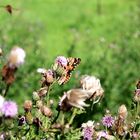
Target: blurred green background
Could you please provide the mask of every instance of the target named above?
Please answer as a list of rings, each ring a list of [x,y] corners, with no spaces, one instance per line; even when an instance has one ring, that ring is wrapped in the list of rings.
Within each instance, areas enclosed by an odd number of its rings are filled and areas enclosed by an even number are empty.
[[[0,8],[0,46],[3,50],[4,54],[1,58],[1,62],[0,66],[1,68],[6,61],[5,59],[11,48],[16,45],[24,48],[27,54],[25,64],[19,68],[16,74],[16,80],[9,90],[7,98],[16,101],[20,107],[20,111],[23,112],[22,106],[25,99],[31,99],[33,91],[39,89],[41,76],[36,71],[38,67],[50,68],[55,58],[59,55],[78,57],[82,59],[80,66],[75,71],[72,76],[70,81],[65,86],[55,86],[52,91],[51,96],[56,98],[56,104],[63,92],[78,86],[78,80],[81,75],[86,74],[97,76],[101,81],[101,83],[105,91],[105,96],[101,103],[95,106],[93,112],[93,118],[97,119],[105,112],[105,108],[109,109],[113,112],[117,112],[117,108],[122,104],[125,104],[130,107],[130,102],[132,98],[136,82],[140,77],[140,32],[140,4],[139,0],[25,0],[4,0],[0,0],[0,4],[1,6],[9,4],[19,10],[13,10],[13,14],[11,16],[4,8]],[[1,83],[1,89],[5,86]],[[79,77],[76,77],[78,73]]]

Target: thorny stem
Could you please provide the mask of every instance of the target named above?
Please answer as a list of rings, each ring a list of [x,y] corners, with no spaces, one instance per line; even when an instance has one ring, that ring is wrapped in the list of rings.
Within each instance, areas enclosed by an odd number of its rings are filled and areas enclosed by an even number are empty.
[[[76,115],[77,109],[78,108],[74,108],[74,110],[68,124],[71,125]]]

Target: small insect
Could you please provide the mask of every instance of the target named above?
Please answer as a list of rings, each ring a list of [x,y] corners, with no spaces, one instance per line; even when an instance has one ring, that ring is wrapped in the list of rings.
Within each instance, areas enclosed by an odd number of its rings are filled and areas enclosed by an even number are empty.
[[[80,64],[81,60],[80,58],[75,58],[69,57],[71,58],[67,58],[67,66],[64,67],[64,72],[65,70],[64,75],[62,75],[58,82],[60,85],[64,84],[69,81],[69,80],[71,76],[72,71]]]
[[[4,6],[0,6],[1,7],[5,9],[9,14],[12,14],[13,12],[13,10],[19,10],[12,7],[12,6],[8,4],[9,5]]]

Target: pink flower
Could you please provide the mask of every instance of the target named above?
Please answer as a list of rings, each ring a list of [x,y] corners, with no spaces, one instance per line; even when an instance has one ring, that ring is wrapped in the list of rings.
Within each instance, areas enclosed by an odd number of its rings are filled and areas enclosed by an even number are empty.
[[[57,64],[63,66],[67,66],[67,59],[63,56],[58,56],[55,61]]]
[[[18,111],[17,104],[15,102],[11,101],[5,101],[3,104],[2,109],[1,107],[1,112],[7,117],[15,117],[17,115]]]
[[[114,118],[110,115],[105,115],[107,116],[103,117],[102,121],[103,125],[107,127],[111,127],[114,123]]]

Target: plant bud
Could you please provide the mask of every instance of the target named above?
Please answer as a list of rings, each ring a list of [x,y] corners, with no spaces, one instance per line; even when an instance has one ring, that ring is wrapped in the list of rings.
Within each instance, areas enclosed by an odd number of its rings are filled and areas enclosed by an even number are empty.
[[[123,119],[125,119],[127,116],[127,112],[128,114],[127,109],[125,105],[121,105],[118,110],[118,115]]]
[[[48,88],[49,87],[45,87],[41,88],[38,92],[38,95],[41,97],[46,95]]]
[[[32,101],[30,100],[26,100],[24,103],[24,110],[28,112],[29,111],[31,111],[32,107]]]
[[[42,106],[41,109],[41,113],[42,111],[43,115],[50,117],[52,116],[52,112],[51,109],[45,106]]]
[[[43,106],[43,102],[40,100],[39,99],[36,103],[36,105],[39,109],[40,108]]]

